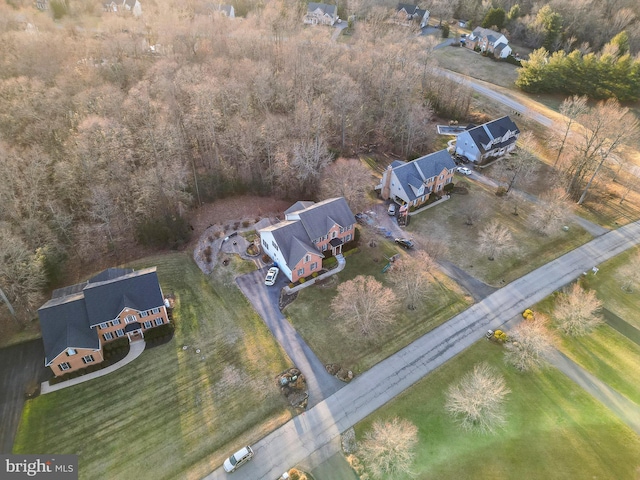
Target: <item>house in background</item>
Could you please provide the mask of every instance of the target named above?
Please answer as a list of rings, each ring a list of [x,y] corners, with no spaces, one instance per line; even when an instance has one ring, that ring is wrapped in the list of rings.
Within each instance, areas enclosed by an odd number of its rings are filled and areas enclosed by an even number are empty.
[[[516,124],[511,120],[509,116],[505,116],[500,118],[460,133],[456,138],[455,151],[457,155],[465,157],[469,160],[476,163],[481,163],[486,159],[502,156],[514,150],[520,131]]]
[[[235,8],[231,5],[227,5],[211,3],[206,3],[206,9],[212,14],[218,14],[223,15],[229,18],[235,18]]]
[[[51,368],[56,377],[104,361],[103,348],[104,344],[121,337],[127,337],[131,341],[142,339],[146,330],[169,323],[166,304],[158,280],[156,268],[152,267],[138,271],[114,268],[106,270],[85,282],[53,291],[51,299],[40,308],[38,312],[45,352],[45,365]]]
[[[419,24],[420,28],[424,28],[427,24],[430,16],[430,12],[424,9],[420,9],[417,5],[405,4],[399,3],[396,9],[394,20],[397,23],[404,26],[409,26],[415,23]]]
[[[316,3],[310,2],[308,5],[307,12],[303,19],[304,24],[315,25],[329,25],[333,26],[338,19],[337,10],[337,5],[329,5],[321,3]]]
[[[478,27],[473,30],[464,43],[465,46],[473,50],[477,47],[482,52],[492,53],[496,58],[506,58],[512,53],[512,49],[508,44],[507,38],[502,34],[486,28]]]
[[[285,220],[275,225],[259,230],[260,237],[263,250],[277,265],[290,281],[294,282],[322,269],[322,261],[328,251],[335,256],[339,256],[342,252],[342,246],[355,239],[355,218],[343,196],[316,203],[304,201],[298,202],[285,211]]]
[[[104,2],[103,7],[105,12],[112,12],[116,13],[120,11],[123,12],[131,12],[134,16],[138,17],[142,15],[142,9],[139,0],[112,0],[111,2],[105,3]]]
[[[374,189],[379,190],[383,199],[389,199],[409,207],[413,206],[418,207],[426,202],[432,192],[441,192],[447,184],[451,183],[457,166],[447,150],[441,150],[408,162],[396,160],[390,164],[383,174],[380,184]]]

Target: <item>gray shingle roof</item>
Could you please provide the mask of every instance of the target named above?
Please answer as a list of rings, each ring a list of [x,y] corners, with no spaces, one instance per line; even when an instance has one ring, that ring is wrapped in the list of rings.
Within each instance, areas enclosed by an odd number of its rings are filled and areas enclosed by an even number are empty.
[[[271,229],[273,235],[276,243],[281,251],[288,265],[292,268],[309,252],[319,254],[324,257],[317,249],[309,239],[307,232],[301,222],[296,220],[292,220],[279,223],[275,227]]]
[[[53,359],[68,348],[82,348],[99,349],[99,341],[97,333],[94,329],[90,328],[87,311],[85,307],[84,296],[81,292],[61,298],[54,298],[43,305],[38,311],[45,353],[45,364],[49,365]]]
[[[489,144],[493,139],[504,136],[509,130],[519,135],[520,131],[516,124],[511,120],[509,116],[505,116],[498,119],[468,130],[468,132],[481,153],[485,153],[487,151],[483,145]],[[512,137],[507,140],[491,146],[491,149],[498,148],[508,145],[516,141],[516,137]]]
[[[62,295],[63,289],[57,290],[58,294],[42,306],[38,311],[45,351],[46,364],[68,348],[85,348],[98,349],[100,345],[97,331],[90,327],[115,319],[125,306],[142,311],[162,306],[164,302],[159,284],[155,267],[136,272],[132,270],[110,269],[103,272],[84,283],[72,286],[66,295]],[[80,286],[84,287],[79,291],[72,291]]]
[[[495,41],[499,39],[502,35],[502,34],[493,30],[485,28],[480,27],[476,27],[472,33],[474,37],[486,37],[490,43],[495,43]]]
[[[442,150],[426,155],[410,162],[404,163],[392,169],[410,201],[414,200],[417,198],[411,186],[418,188],[428,179],[437,176],[445,169],[450,170],[454,169],[456,165],[447,150]]]
[[[112,320],[117,317],[124,307],[129,307],[141,311],[164,305],[164,303],[155,268],[151,268],[128,274],[113,280],[88,284],[84,291],[86,306],[91,326]]]
[[[332,16],[336,15],[337,7],[336,5],[330,5],[322,3],[317,3],[310,2],[308,5],[308,12],[313,12],[319,9],[325,14]]]
[[[347,227],[356,223],[355,218],[343,196],[338,198],[328,199],[317,203],[298,213],[310,240],[314,240],[327,234],[328,231],[335,223],[342,227]]]
[[[286,210],[284,211],[285,215],[300,211],[305,209],[313,205],[315,203],[312,201],[298,201],[293,205]]]

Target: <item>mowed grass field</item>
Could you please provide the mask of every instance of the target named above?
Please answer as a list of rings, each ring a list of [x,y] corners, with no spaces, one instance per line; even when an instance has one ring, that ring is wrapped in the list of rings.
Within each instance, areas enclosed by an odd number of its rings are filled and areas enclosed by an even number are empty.
[[[528,223],[528,217],[534,206],[530,204],[523,205],[518,216],[512,214],[513,208],[509,199],[495,196],[495,189],[471,180],[463,180],[457,175],[455,182],[466,183],[469,191],[468,195],[454,193],[448,201],[412,217],[411,222],[407,229],[416,239],[429,238],[444,242],[449,246],[446,258],[470,274],[486,283],[499,287],[516,279],[540,266],[589,241],[592,237],[577,224],[569,223],[569,231],[565,232],[561,230],[550,236],[543,236],[535,232]],[[518,248],[513,252],[499,255],[492,261],[478,249],[478,237],[483,228],[494,219],[509,229]],[[462,212],[469,208],[485,210],[485,214],[471,226],[465,224],[465,218]]]
[[[198,479],[220,466],[225,457],[237,449],[261,437],[291,417],[274,381],[274,376],[292,364],[233,282],[234,263],[227,267],[217,269],[212,278],[204,276],[187,253],[176,253],[147,259],[132,266],[136,268],[156,265],[164,295],[175,295],[174,322],[176,326],[175,338],[167,344],[146,350],[136,361],[107,376],[27,401],[14,447],[14,453],[78,454],[81,479]]]
[[[411,421],[419,428],[419,443],[416,449],[416,458],[412,468],[415,475],[400,478],[421,480],[498,479],[637,479],[640,466],[640,438],[608,410],[555,369],[549,368],[537,373],[520,373],[505,364],[501,346],[485,341],[481,341],[444,365],[356,426],[357,439],[361,439],[375,419],[386,420],[397,416]],[[444,410],[447,387],[456,382],[477,363],[484,361],[495,367],[505,378],[511,393],[507,398],[506,407],[507,427],[492,436],[462,431]]]
[[[371,275],[388,287],[394,288],[382,272],[388,258],[399,251],[392,242],[380,238],[376,247],[361,246],[358,252],[347,256],[346,268],[325,285],[299,291],[296,301],[287,307],[284,313],[323,363],[339,363],[344,367],[358,373],[366,370],[468,307],[473,301],[460,290],[456,284],[439,272],[434,272],[436,279],[425,303],[414,310],[408,310],[400,295],[393,323],[364,338],[360,332],[352,331],[345,327],[344,322],[333,317],[330,304],[337,293],[340,283],[350,280],[359,275]]]

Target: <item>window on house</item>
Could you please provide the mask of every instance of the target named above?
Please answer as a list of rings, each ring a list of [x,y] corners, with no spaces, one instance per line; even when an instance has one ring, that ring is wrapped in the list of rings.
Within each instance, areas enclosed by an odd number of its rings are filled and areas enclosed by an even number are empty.
[[[352,237],[351,233],[350,235],[349,233],[345,238],[345,242],[347,242],[351,241]]]
[[[269,250],[268,245],[265,239],[263,239],[262,242],[262,244],[265,249],[265,250]]]
[[[163,324],[163,320],[160,316],[159,318],[156,318],[155,321],[156,326],[159,326]]]
[[[88,356],[84,356],[83,359],[84,364],[92,363],[94,362],[94,358],[93,355],[86,355]]]
[[[271,242],[273,247],[274,247],[274,249],[278,250],[277,243],[276,245],[275,241],[271,240],[273,241]]]
[[[137,320],[136,316],[132,315],[127,315],[125,318],[125,323],[127,323],[127,324],[135,322]]]
[[[323,244],[322,249],[323,252],[327,250],[327,244]]]
[[[65,371],[71,368],[69,363],[68,362],[64,362],[58,365],[61,371]]]
[[[317,269],[317,262],[313,262],[310,266],[310,271],[313,271]]]
[[[69,356],[72,356],[77,354],[77,351],[75,349],[71,348],[69,348],[66,353],[68,357]]]
[[[305,263],[308,263],[310,260],[310,256],[308,253],[305,257]]]
[[[439,178],[441,181],[444,177],[444,175],[440,175]]]
[[[144,327],[148,329],[151,328],[152,328],[152,321],[149,320],[144,322]]]
[[[119,329],[115,331],[117,337],[121,337],[125,335],[125,334],[123,329]]]
[[[344,227],[340,227],[340,230],[339,230],[341,234],[344,233],[345,230]]]
[[[103,334],[103,339],[106,341],[112,340],[113,338],[113,334],[111,332],[107,332]]]
[[[442,183],[441,185],[440,183],[437,187],[437,191],[440,191],[443,187]]]
[[[104,329],[108,328],[109,324],[106,322],[104,323],[102,323],[99,325],[100,329]]]
[[[332,238],[331,236],[332,239],[336,237],[336,233],[334,230],[332,233]]]
[[[140,312],[139,313],[140,317],[144,317],[148,316],[148,312],[146,311],[142,311]]]
[[[160,308],[156,307],[155,309],[154,307],[151,311],[152,314],[158,314],[160,312]]]
[[[300,277],[304,276],[305,269],[303,268],[299,268],[297,272],[299,278]]]

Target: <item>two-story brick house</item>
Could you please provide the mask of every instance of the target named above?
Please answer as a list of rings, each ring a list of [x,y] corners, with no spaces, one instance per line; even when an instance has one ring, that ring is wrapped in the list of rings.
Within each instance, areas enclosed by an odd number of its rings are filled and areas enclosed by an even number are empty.
[[[303,201],[298,202],[285,211],[285,220],[277,224],[260,230],[261,245],[264,251],[278,266],[290,281],[294,282],[301,278],[309,276],[322,268],[322,261],[329,251],[333,255],[341,254],[343,244],[355,240],[355,218],[344,198],[340,197],[316,203]]]
[[[440,195],[446,185],[452,182],[456,166],[451,156],[447,150],[442,150],[424,156],[409,162],[397,160],[391,163],[384,172],[379,185],[374,188],[380,191],[381,197],[386,200],[390,199],[401,204],[418,207],[427,201],[432,192]]]
[[[127,337],[131,341],[143,338],[145,330],[169,323],[165,301],[159,284],[155,267],[137,271],[113,268],[104,271],[86,282],[54,291],[51,299],[38,310],[39,317],[45,351],[45,365],[51,368],[55,376],[61,375],[104,361],[103,348],[104,344],[121,337]]]

